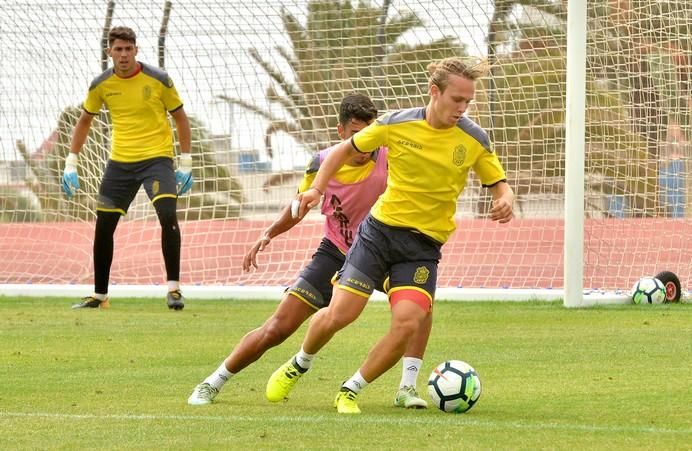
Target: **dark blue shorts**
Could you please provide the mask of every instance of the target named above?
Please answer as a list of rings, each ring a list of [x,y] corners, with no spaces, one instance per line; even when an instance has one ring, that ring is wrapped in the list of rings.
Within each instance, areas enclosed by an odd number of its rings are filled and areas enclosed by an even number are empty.
[[[172,158],[159,157],[134,163],[125,163],[109,160],[105,169],[99,190],[99,195],[97,211],[116,212],[125,215],[139,188],[143,185],[149,199],[153,202],[163,197],[177,198],[177,188]]]
[[[436,285],[438,264],[441,257],[441,244],[429,237],[415,230],[389,226],[378,221],[370,215],[360,224],[356,238],[346,257],[344,265],[337,276],[339,287],[369,297],[375,288],[383,285],[391,301],[395,292],[411,292],[426,293],[431,303],[434,298]]]
[[[286,291],[302,300],[313,307],[317,310],[328,306],[331,300],[333,293],[333,284],[338,272],[343,266],[345,260],[345,256],[328,238],[323,238],[310,263],[303,269],[295,282]],[[381,283],[376,289],[383,292],[385,291]]]
[[[332,279],[344,263],[345,256],[330,240],[323,238],[319,246],[312,257],[312,259],[308,265],[304,267],[296,281],[287,290],[288,293],[292,294],[302,300],[316,309],[324,308],[329,305],[333,291]]]

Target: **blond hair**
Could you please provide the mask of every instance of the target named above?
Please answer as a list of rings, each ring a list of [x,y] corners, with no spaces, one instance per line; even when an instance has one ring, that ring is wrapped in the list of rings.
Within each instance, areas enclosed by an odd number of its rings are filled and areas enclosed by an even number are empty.
[[[448,57],[436,63],[430,63],[427,67],[429,75],[429,86],[436,85],[443,92],[447,86],[450,75],[458,75],[474,81],[484,76],[488,71],[487,64],[481,61],[473,63],[468,62],[458,57]]]

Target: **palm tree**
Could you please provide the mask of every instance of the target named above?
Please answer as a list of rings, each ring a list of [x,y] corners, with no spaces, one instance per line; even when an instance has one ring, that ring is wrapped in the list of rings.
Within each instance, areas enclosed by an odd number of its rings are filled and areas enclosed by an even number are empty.
[[[238,105],[259,115],[269,122],[264,136],[268,156],[273,157],[271,142],[272,136],[280,131],[287,133],[310,150],[318,150],[338,140],[335,130],[339,103],[346,93],[356,90],[367,93],[380,102],[380,107],[404,107],[412,103],[419,104],[428,89],[425,68],[429,62],[448,56],[465,54],[464,47],[457,43],[456,37],[446,36],[425,44],[413,45],[400,44],[399,40],[404,33],[424,25],[423,21],[410,11],[389,15],[389,0],[380,9],[363,2],[354,7],[350,1],[334,0],[314,0],[308,3],[307,22],[302,24],[284,8],[281,18],[292,48],[277,47],[276,51],[290,68],[288,73],[282,72],[278,66],[267,61],[256,48],[249,49],[249,54],[272,80],[266,91],[266,97],[270,104],[279,105],[286,114],[286,118],[276,116],[270,110],[234,97],[224,95],[218,97],[231,104]]]
[[[110,114],[104,111],[93,120],[87,140],[80,153],[80,178],[81,188],[72,199],[67,199],[62,192],[61,183],[64,161],[68,153],[72,132],[81,112],[80,108],[71,106],[64,109],[59,117],[57,127],[53,134],[54,140],[46,152],[36,157],[30,156],[22,143],[18,143],[18,150],[26,162],[32,174],[32,180],[27,181],[27,185],[38,199],[41,209],[37,214],[22,216],[23,220],[35,220],[39,212],[45,220],[57,220],[72,219],[91,220],[95,218],[99,182],[109,156],[111,127]],[[210,134],[202,122],[194,117],[189,117],[192,134],[192,151],[197,163],[193,169],[193,174],[197,182],[190,195],[178,199],[178,216],[182,219],[205,219],[238,217],[240,213],[240,204],[245,201],[240,183],[226,167],[217,163]],[[108,33],[113,16],[114,2],[108,1],[101,42],[102,49],[101,60],[102,69],[106,70],[108,63],[106,52]],[[164,67],[165,38],[172,2],[166,1],[159,36],[159,66]],[[31,204],[24,193],[16,192],[28,212]],[[0,193],[0,200],[4,199],[3,193]],[[11,219],[20,217],[14,214]]]
[[[510,26],[510,20],[513,12],[519,6],[529,6],[535,8],[540,12],[545,14],[558,16],[564,13],[559,6],[552,3],[548,3],[544,0],[495,0],[493,12],[488,28],[487,47],[488,63],[490,67],[491,75],[488,80],[488,102],[490,125],[488,129],[491,136],[491,140],[495,143],[494,128],[496,114],[495,109],[495,105],[497,101],[497,88],[495,84],[496,70],[498,59],[499,47],[512,40],[512,36],[516,36],[517,32],[516,27]],[[530,34],[535,34],[524,28],[523,33]]]

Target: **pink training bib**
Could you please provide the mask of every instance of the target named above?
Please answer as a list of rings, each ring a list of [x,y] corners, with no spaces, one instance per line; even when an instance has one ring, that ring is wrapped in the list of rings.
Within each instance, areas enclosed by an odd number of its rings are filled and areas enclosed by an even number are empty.
[[[326,188],[321,211],[326,218],[325,225],[325,236],[337,246],[342,252],[346,253],[352,244],[359,225],[363,221],[378,198],[386,190],[387,178],[387,147],[382,147],[372,154],[376,164],[366,179],[350,184],[341,183],[334,179],[330,180]],[[332,148],[328,148],[319,152],[321,164]]]

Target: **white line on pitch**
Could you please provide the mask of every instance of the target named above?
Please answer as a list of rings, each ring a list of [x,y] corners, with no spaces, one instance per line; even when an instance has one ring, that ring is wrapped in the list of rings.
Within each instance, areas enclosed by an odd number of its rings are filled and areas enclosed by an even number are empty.
[[[405,425],[417,424],[426,425],[438,425],[442,422],[458,425],[464,425],[494,428],[505,428],[533,430],[570,430],[596,432],[626,432],[641,433],[692,434],[692,429],[674,429],[654,427],[620,426],[603,426],[583,424],[541,423],[491,421],[472,418],[461,418],[457,415],[445,415],[428,418],[405,418],[379,417],[363,415],[355,417],[349,416],[347,421],[366,424]],[[112,414],[105,415],[89,414],[78,414],[39,412],[6,412],[0,411],[0,417],[45,418],[84,420],[134,420],[207,421],[265,422],[296,423],[333,422],[346,420],[342,417],[337,415],[316,415],[259,417],[231,415],[227,416],[187,415]]]

